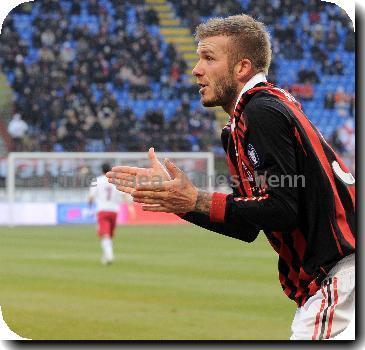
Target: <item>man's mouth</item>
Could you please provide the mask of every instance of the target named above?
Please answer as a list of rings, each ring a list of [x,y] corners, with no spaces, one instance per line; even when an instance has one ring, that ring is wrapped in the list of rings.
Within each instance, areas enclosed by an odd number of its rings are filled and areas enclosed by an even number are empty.
[[[199,91],[199,93],[202,93],[203,90],[205,90],[203,89],[209,85],[205,84],[200,83],[198,84],[200,88]]]

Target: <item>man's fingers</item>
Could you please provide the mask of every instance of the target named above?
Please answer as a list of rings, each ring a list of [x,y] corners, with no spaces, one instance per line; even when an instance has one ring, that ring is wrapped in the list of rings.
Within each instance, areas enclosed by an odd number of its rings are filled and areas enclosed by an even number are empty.
[[[135,183],[131,182],[127,182],[123,181],[124,182],[120,182],[114,183],[112,184],[116,186],[117,189],[118,185],[120,187],[127,187],[132,189],[135,190]]]
[[[139,181],[137,181],[136,189],[139,191],[153,191],[158,192],[165,191],[169,189],[171,185],[171,181],[164,181],[148,182],[144,183]]]
[[[112,168],[111,171],[106,174],[107,177],[111,177],[115,174],[120,174],[122,173],[132,175],[148,175],[149,173],[149,169],[145,168],[136,167],[126,166],[116,166]]]
[[[118,190],[125,193],[132,194],[133,190],[134,191],[136,190],[132,187],[124,186],[116,186],[117,190]]]
[[[164,161],[166,168],[172,179],[173,179],[179,176],[182,172],[177,166],[168,159],[166,158]]]
[[[134,179],[125,179],[109,178],[108,181],[110,183],[117,186],[124,186],[129,187],[136,188],[136,180]]]
[[[161,205],[161,199],[142,198],[140,198],[134,197],[133,200],[135,203],[139,203],[153,205]]]
[[[108,173],[108,180],[121,180],[134,181],[141,184],[146,183],[151,183],[158,184],[163,182],[164,180],[165,179],[161,176],[157,175],[149,175],[151,174],[146,175],[140,174],[134,175],[127,173]]]
[[[152,168],[160,164],[156,155],[153,147],[151,147],[148,152],[148,156],[150,160],[151,166]]]
[[[112,173],[115,175],[112,175],[108,176],[108,181],[111,183],[118,184],[125,181],[128,182],[134,182],[135,184],[140,183],[138,184],[150,183],[154,178],[150,176],[144,175],[133,175],[126,173]],[[155,183],[159,181],[161,184],[163,180],[156,177],[156,181],[154,181]]]
[[[143,190],[154,190],[159,191],[167,189],[169,187],[164,183],[164,179],[160,176],[157,175],[153,176],[137,175],[133,175],[126,173],[113,173],[113,175],[109,174],[108,178],[108,182],[117,185],[132,185],[133,187],[137,187]]]
[[[133,198],[138,198],[147,199],[145,198],[154,199],[164,199],[167,197],[167,193],[165,192],[147,191],[134,190],[132,194],[131,192]]]
[[[116,182],[121,181],[119,180],[128,181],[132,181],[136,182],[137,176],[132,175],[123,173],[115,173],[115,176],[108,177],[108,181],[111,182],[115,181]]]
[[[115,178],[113,179],[129,180],[130,181],[135,180],[138,175],[134,175],[126,173],[114,173],[114,176],[110,177],[107,178],[111,179]]]
[[[169,174],[163,165],[158,159],[156,155],[153,147],[151,147],[148,152],[148,156],[150,160],[150,162],[152,169],[158,173],[159,175],[165,179],[169,179],[171,178]]]
[[[137,175],[137,173],[140,168],[136,167],[124,166],[114,166],[116,167],[112,167],[111,171],[106,174],[107,177],[110,177],[116,174],[123,173],[129,174],[132,175]]]
[[[169,212],[169,211],[166,207],[159,205],[154,205],[150,204],[152,205],[143,205],[142,208],[143,211],[158,212]]]

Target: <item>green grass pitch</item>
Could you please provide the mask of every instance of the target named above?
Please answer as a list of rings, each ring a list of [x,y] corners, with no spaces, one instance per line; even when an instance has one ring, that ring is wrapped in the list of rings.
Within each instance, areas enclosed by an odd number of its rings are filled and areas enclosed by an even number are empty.
[[[0,301],[4,319],[11,329],[23,337],[34,339],[54,339],[185,340],[287,340],[290,335],[290,327],[296,305],[285,296],[278,281],[277,257],[262,234],[251,245],[188,225],[175,226],[148,226],[118,227],[115,242],[116,262],[104,267],[100,262],[100,246],[93,226],[24,227],[0,229]]]

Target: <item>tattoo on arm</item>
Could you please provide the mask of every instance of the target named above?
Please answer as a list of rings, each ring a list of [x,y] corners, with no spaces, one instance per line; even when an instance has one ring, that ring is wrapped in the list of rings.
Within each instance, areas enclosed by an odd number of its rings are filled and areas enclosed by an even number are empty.
[[[210,193],[206,191],[199,190],[195,206],[195,211],[198,212],[202,213],[207,214],[209,215],[212,202],[212,193]]]

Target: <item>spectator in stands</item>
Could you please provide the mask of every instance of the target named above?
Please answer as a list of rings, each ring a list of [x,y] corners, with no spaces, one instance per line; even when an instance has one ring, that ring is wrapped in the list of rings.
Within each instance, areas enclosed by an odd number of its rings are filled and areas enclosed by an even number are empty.
[[[97,0],[89,0],[88,3],[88,13],[92,15],[98,15],[100,9]]]
[[[12,150],[18,152],[23,151],[24,138],[25,138],[28,129],[28,125],[27,124],[22,118],[20,114],[16,113],[17,114],[14,114],[8,126],[8,132],[12,139]]]
[[[323,61],[322,62],[322,70],[323,74],[330,75],[331,75],[335,74],[333,64],[329,61],[331,60],[327,59]]]
[[[326,60],[322,62],[322,70],[324,74],[333,75],[343,75],[344,73],[344,66],[340,58],[340,57],[337,56],[333,61],[334,62],[330,62],[327,58]]]
[[[304,52],[300,39],[296,39],[294,46],[295,53],[294,58],[295,59],[302,59],[303,57]]]
[[[295,30],[293,25],[291,25],[285,26],[279,23],[278,23],[274,26],[274,30],[275,36],[280,42],[287,40],[291,41],[293,42],[296,38]]]
[[[82,128],[80,128],[80,124],[75,111],[70,109],[65,111],[65,117],[62,122],[62,130],[60,134],[61,138],[60,142],[62,146],[65,151],[78,151],[82,148],[84,136],[82,132]]]
[[[149,25],[159,25],[159,19],[156,12],[153,8],[150,8],[146,11],[145,16],[145,23]]]
[[[62,44],[60,52],[60,56],[59,56],[62,62],[63,62],[66,64],[68,64],[74,61],[75,57],[75,51],[72,47],[70,43],[70,42],[67,41]]]
[[[307,69],[302,65],[299,71],[298,72],[298,78],[299,82],[304,83],[306,83],[315,84],[320,82],[319,78],[315,70],[311,69]]]
[[[328,109],[333,109],[335,107],[335,103],[334,94],[330,92],[328,92],[325,97],[324,103],[324,107]]]
[[[338,127],[332,134],[330,138],[329,137],[329,142],[334,149],[340,154],[343,155],[345,151],[345,148],[342,142],[339,137],[339,134],[340,130]]]
[[[57,129],[57,125],[56,121],[52,121],[49,128],[48,132],[45,134],[46,136],[42,145],[41,146],[41,151],[48,152],[57,151],[57,149],[61,145],[58,145]]]
[[[320,20],[320,14],[318,10],[319,9],[314,9],[309,12],[309,20],[311,24],[312,25],[319,22]]]
[[[348,152],[354,149],[355,145],[355,136],[354,119],[350,118],[346,120],[346,121],[340,128],[339,137],[341,141],[345,148],[345,151]]]
[[[53,32],[48,27],[41,35],[41,43],[42,45],[47,47],[51,47],[54,45],[55,41],[55,36]]]
[[[339,39],[339,35],[338,35],[335,23],[332,23],[328,31],[326,40],[327,48],[330,51],[335,51],[338,46]]]
[[[46,64],[51,64],[55,62],[56,58],[55,51],[50,48],[46,47],[42,47],[39,52],[40,61],[41,65],[42,63],[48,65]]]
[[[326,53],[319,45],[315,44],[311,47],[311,53],[314,60],[320,63],[322,63],[327,60],[328,60],[328,56]]]
[[[311,35],[313,39],[315,44],[319,44],[323,42],[324,38],[324,30],[322,24],[321,24],[317,23],[319,24],[314,25],[312,30]]]
[[[104,131],[99,120],[95,117],[91,117],[90,119],[90,123],[86,128],[85,134],[86,138],[86,143],[85,150],[89,152],[104,152],[105,150],[104,137]]]
[[[342,75],[344,74],[344,66],[339,56],[337,56],[333,62],[334,70],[335,73],[333,74]]]
[[[72,3],[71,10],[71,14],[74,15],[80,15],[81,9],[80,5],[78,1],[73,1]]]
[[[283,56],[287,59],[291,59],[295,60],[303,58],[303,49],[299,40],[296,40],[294,44],[292,40],[288,38],[284,40],[281,50],[283,52]]]
[[[313,99],[313,93],[314,95],[313,88],[313,87],[311,83],[305,82],[307,83],[299,84],[293,84],[291,85],[289,90],[292,95],[300,100],[309,100]]]
[[[351,102],[351,96],[345,92],[343,87],[339,86],[336,91],[334,95],[334,101],[335,107],[341,116],[346,117],[348,117],[349,113],[349,110]]]

